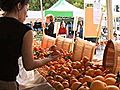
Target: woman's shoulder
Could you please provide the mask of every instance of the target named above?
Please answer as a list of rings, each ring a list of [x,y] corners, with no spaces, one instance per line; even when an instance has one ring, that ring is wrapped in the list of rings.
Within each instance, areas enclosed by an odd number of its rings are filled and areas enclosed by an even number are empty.
[[[5,24],[3,25],[7,25],[10,26],[8,25],[16,27],[23,25],[16,19],[11,17],[0,17],[0,23],[4,24],[3,23]]]
[[[11,17],[0,17],[1,20],[12,22],[9,24],[20,24],[18,25],[25,27],[23,28],[27,28],[32,29],[30,27],[16,19]]]
[[[11,27],[18,28],[22,30],[32,30],[32,28],[26,25],[14,18],[8,17],[0,17],[0,23],[3,23],[9,26],[10,24]]]
[[[0,20],[5,22],[6,21],[7,21],[10,22],[8,21],[13,22],[11,21],[16,22],[20,22],[16,19],[11,17],[0,17]]]

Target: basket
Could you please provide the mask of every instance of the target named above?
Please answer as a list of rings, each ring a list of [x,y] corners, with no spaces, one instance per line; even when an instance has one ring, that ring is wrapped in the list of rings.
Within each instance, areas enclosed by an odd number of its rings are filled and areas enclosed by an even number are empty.
[[[75,61],[79,61],[83,59],[85,57],[87,57],[90,61],[94,58],[93,57],[95,50],[95,43],[90,42],[79,38],[77,37],[74,45],[73,54],[73,60]]]
[[[55,44],[55,42],[56,38],[48,36],[49,35],[44,35],[42,38],[41,43],[41,47],[45,49],[50,47]]]
[[[76,61],[80,61],[81,60],[83,56],[83,52],[85,44],[85,40],[81,39],[77,37],[75,41],[73,52],[73,60]]]
[[[83,58],[86,57],[91,61],[92,61],[95,51],[95,43],[89,42],[90,41],[85,41],[85,44],[83,52]]]
[[[103,57],[103,67],[110,68],[108,69],[112,70],[113,73],[117,73],[119,71],[120,73],[120,41],[116,41],[108,40],[107,45],[106,45]]]
[[[63,50],[70,51],[72,50],[72,43],[73,43],[72,39],[61,37],[57,37],[56,42],[55,43],[58,48],[62,48]]]
[[[57,37],[55,44],[58,48],[62,48],[63,44],[65,38],[61,37]]]

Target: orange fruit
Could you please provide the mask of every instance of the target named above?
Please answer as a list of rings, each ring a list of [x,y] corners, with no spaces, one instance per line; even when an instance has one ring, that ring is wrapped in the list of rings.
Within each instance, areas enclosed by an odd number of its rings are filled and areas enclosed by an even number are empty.
[[[115,85],[116,81],[116,79],[110,77],[105,79],[105,83],[108,85]]]
[[[99,80],[96,80],[92,82],[90,88],[90,90],[104,90],[107,85],[107,84]]]

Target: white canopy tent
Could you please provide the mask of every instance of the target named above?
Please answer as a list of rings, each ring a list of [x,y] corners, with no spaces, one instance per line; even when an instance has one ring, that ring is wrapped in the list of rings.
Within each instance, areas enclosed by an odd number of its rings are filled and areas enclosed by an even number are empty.
[[[41,21],[42,17],[41,15],[41,11],[28,11],[27,14],[28,15],[25,21],[25,23],[29,23],[30,21],[34,22],[35,21],[39,21],[37,20]]]
[[[53,6],[46,10],[45,11],[45,15],[50,14],[52,14],[56,17],[77,17],[75,16],[80,17],[84,18],[84,10],[76,7],[69,3],[65,0],[58,0]]]

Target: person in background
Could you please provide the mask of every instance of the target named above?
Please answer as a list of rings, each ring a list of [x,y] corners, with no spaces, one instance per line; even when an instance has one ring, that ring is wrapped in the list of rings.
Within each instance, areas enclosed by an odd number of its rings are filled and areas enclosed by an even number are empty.
[[[82,38],[83,38],[83,20],[81,20],[79,26],[80,24],[79,31],[79,37]]]
[[[102,38],[106,40],[107,40],[108,31],[106,25],[103,29],[103,31],[101,33]]]
[[[45,28],[45,34],[52,37],[56,37],[56,34],[54,34],[54,16],[52,14],[48,14],[46,17],[46,25],[42,26]]]
[[[33,30],[33,23],[34,22],[30,21],[31,27]]]
[[[115,39],[116,41],[117,39],[117,32],[115,31],[114,30],[113,35]]]
[[[66,26],[65,28],[65,23],[61,22],[60,27],[58,34],[58,35],[65,34],[67,33]]]
[[[60,54],[58,54],[54,56],[49,56],[49,57],[42,60],[43,59],[34,60],[33,56],[33,52],[32,47],[33,37],[31,28],[27,26],[24,24],[23,23],[25,20],[27,15],[28,5],[29,0],[0,0],[0,7],[5,13],[3,17],[0,17],[0,53],[1,62],[0,63],[0,90],[16,90],[18,89],[18,85],[16,82],[16,77],[18,74],[19,73],[18,58],[22,56],[23,65],[24,67],[27,71],[35,69],[42,66],[46,64],[50,61],[52,60],[56,60],[57,56],[58,58]]]

